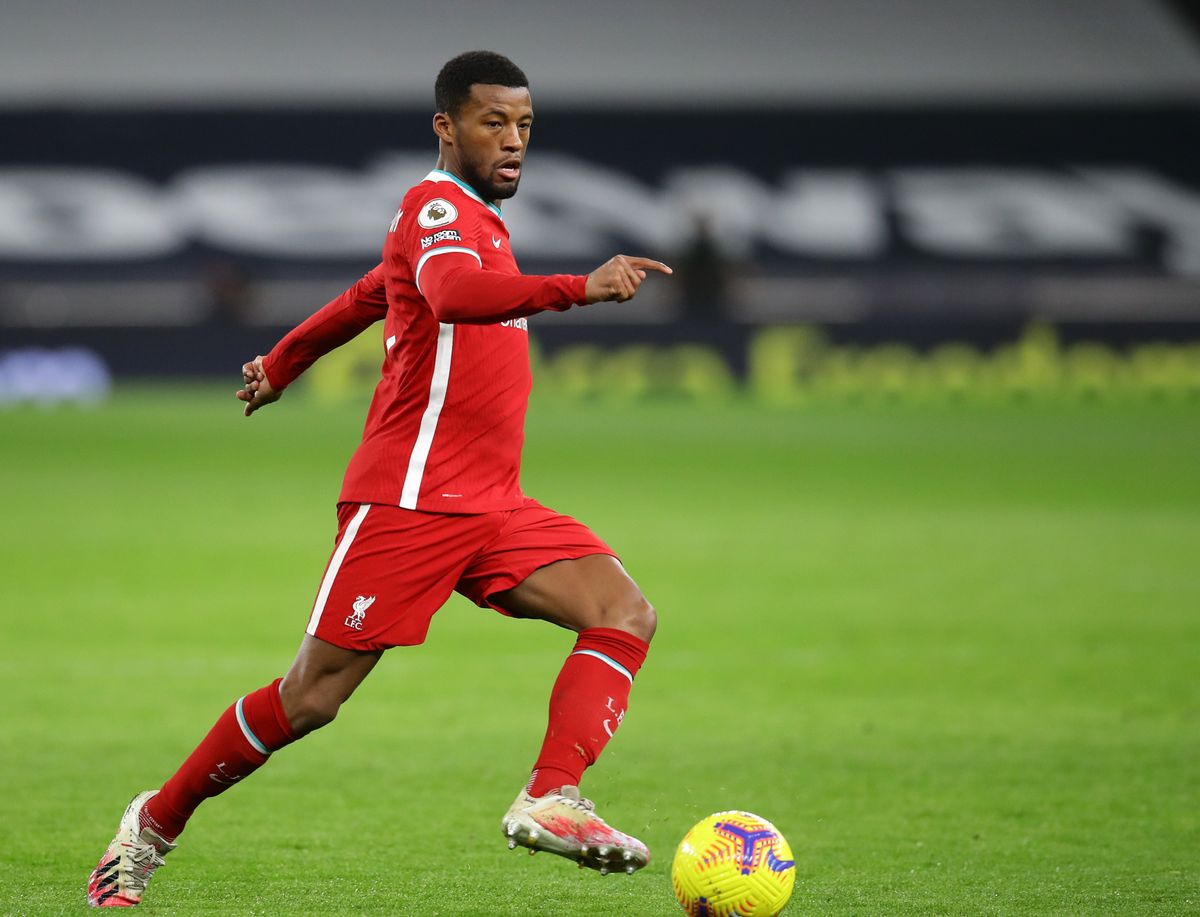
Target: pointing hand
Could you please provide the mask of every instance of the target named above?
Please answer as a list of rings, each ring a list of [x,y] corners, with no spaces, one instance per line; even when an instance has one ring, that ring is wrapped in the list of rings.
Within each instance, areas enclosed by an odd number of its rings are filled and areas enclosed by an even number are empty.
[[[646,277],[646,271],[653,270],[668,275],[674,273],[670,267],[658,261],[642,257],[617,255],[599,267],[588,276],[586,284],[586,302],[590,304],[605,301],[625,302],[633,297]]]

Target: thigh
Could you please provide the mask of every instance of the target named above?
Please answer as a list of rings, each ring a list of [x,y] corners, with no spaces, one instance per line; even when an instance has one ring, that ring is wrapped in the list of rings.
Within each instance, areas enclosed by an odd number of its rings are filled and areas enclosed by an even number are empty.
[[[433,614],[445,603],[472,557],[495,536],[500,521],[493,515],[456,515],[423,513],[380,504],[342,504],[339,508],[339,534],[306,628],[307,634],[336,647],[354,651],[381,650],[393,646],[423,643]]]
[[[614,552],[602,539],[579,521],[529,500],[521,509],[513,512],[495,541],[470,564],[456,588],[478,604],[511,616],[545,619],[577,631],[596,624],[606,607],[643,599]]]
[[[607,555],[590,555],[581,558],[557,561],[536,570],[514,588],[493,595],[493,602],[512,616],[545,620],[576,632],[593,627],[610,627],[629,631],[649,640],[649,635],[643,636],[642,619],[650,613],[650,607],[636,584],[615,557]]]

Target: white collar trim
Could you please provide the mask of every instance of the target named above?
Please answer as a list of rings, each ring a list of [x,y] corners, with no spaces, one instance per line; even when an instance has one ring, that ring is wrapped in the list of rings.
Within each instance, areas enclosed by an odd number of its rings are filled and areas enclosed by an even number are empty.
[[[424,181],[441,182],[450,182],[454,184],[470,197],[485,206],[499,217],[503,218],[500,208],[494,204],[486,201],[466,183],[453,174],[441,169],[435,169],[426,175]]]

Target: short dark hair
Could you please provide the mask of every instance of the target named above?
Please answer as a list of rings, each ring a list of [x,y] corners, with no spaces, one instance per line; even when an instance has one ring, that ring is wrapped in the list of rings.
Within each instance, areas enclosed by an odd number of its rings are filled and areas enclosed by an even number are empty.
[[[490,51],[478,50],[460,54],[446,63],[438,74],[435,84],[435,102],[437,110],[453,116],[470,97],[472,84],[487,84],[518,88],[529,86],[525,73],[505,56]]]

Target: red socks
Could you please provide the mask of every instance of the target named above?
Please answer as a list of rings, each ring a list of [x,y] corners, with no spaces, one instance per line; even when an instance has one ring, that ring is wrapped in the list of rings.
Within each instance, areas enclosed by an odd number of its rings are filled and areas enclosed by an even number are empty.
[[[527,789],[535,798],[564,785],[578,785],[585,768],[593,764],[624,717],[632,681],[644,661],[649,645],[632,634],[612,628],[590,628],[581,632],[556,681],[550,697],[548,730]],[[152,828],[165,840],[174,842],[201,801],[226,791],[262,766],[273,752],[291,743],[295,739],[279,698],[280,679],[240,699],[220,716],[212,729],[157,794],[144,805],[141,814],[142,826]]]
[[[142,827],[150,827],[166,840],[173,841],[182,831],[188,819],[203,800],[218,795],[255,771],[267,761],[270,753],[291,743],[294,738],[279,696],[280,678],[271,684],[243,697],[222,714],[210,731],[179,769],[143,807],[141,814]]]
[[[630,633],[612,628],[589,628],[581,632],[556,681],[550,697],[548,726],[543,745],[528,785],[530,796],[539,797],[564,785],[578,785],[584,770],[595,761],[623,719],[633,678],[643,663],[648,650],[648,644]]]

